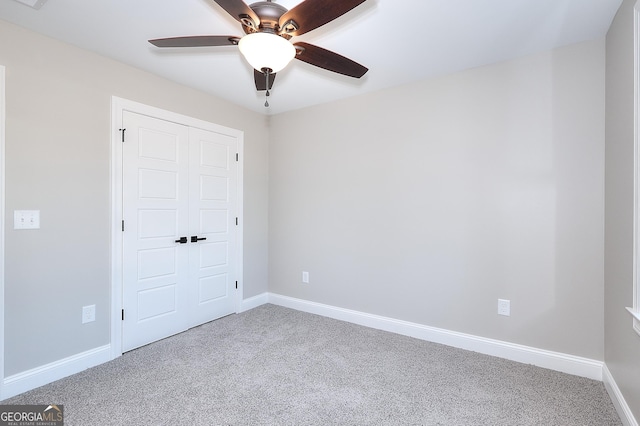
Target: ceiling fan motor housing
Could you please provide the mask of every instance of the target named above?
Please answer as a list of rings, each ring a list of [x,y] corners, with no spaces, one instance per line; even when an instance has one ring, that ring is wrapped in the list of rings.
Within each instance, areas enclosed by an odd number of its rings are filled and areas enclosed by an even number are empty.
[[[251,28],[246,25],[243,25],[243,30],[248,34],[254,32],[268,32],[277,33],[279,30],[279,21],[281,16],[289,10],[276,3],[269,1],[261,1],[248,5],[256,14],[260,19],[260,24],[259,29],[256,30]]]

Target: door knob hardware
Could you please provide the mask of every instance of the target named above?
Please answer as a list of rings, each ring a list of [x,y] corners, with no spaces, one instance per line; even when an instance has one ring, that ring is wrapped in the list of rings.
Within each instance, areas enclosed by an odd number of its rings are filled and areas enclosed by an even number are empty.
[[[206,240],[206,237],[200,237],[200,238],[197,236],[191,236],[191,242],[194,243],[198,241],[205,240]]]
[[[180,239],[174,241],[177,243],[184,244],[186,244],[188,242],[187,238],[185,235],[184,237],[180,237]]]

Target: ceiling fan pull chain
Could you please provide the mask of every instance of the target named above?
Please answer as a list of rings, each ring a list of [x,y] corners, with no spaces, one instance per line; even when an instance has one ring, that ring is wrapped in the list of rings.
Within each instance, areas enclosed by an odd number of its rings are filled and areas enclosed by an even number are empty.
[[[269,85],[269,81],[270,69],[268,68],[266,68],[264,74],[265,72],[266,86],[266,98],[264,106],[267,107],[269,107],[268,98],[270,96]]]

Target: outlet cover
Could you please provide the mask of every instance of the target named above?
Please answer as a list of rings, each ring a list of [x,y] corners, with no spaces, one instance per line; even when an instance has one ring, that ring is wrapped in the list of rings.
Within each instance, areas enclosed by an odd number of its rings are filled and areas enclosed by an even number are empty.
[[[303,271],[302,274],[302,282],[305,283],[309,284],[309,272],[305,271]]]
[[[498,315],[509,316],[510,316],[510,300],[500,299],[498,299]]]
[[[82,323],[84,324],[86,323],[95,321],[95,315],[96,309],[95,305],[91,305],[87,306],[82,307]]]

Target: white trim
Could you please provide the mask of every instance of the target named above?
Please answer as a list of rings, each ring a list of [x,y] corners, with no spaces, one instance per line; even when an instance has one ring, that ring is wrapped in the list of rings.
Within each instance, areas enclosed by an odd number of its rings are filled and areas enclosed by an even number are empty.
[[[355,311],[270,293],[268,299],[269,303],[340,320],[433,342],[533,365],[553,370],[602,381],[602,374],[603,362],[586,358],[526,346],[418,324],[386,317]]]
[[[235,305],[236,312],[240,312],[242,304],[243,282],[243,172],[244,132],[216,124],[118,97],[112,96],[112,102],[111,121],[112,125],[111,134],[111,272],[111,343],[112,359],[122,355],[122,330],[121,311],[123,306],[122,295],[122,245],[123,241],[121,229],[122,215],[122,185],[123,181],[122,172],[122,151],[121,132],[123,111],[128,111],[199,129],[216,132],[224,132],[237,137],[239,160],[237,166],[238,179],[237,198],[238,219],[237,234],[237,248],[236,259],[238,283]]]
[[[4,341],[4,289],[5,285],[4,281],[5,237],[4,233],[5,225],[5,126],[5,67],[0,65],[0,305],[3,308],[0,314],[0,342],[2,342],[2,350],[0,350],[0,400],[4,398],[5,391],[3,386],[4,376],[4,350],[5,346]]]
[[[446,330],[409,322],[321,304],[270,293],[264,293],[242,301],[241,313],[265,304],[269,303],[340,320],[433,342],[547,368],[554,370],[603,381],[618,413],[627,426],[639,426],[608,369],[602,362],[574,356]],[[113,350],[108,344],[37,368],[8,377],[4,381],[4,392],[0,400],[5,399],[109,361],[112,357]]]
[[[259,306],[269,303],[269,293],[263,293],[241,301],[241,305],[238,313],[246,312]]]
[[[626,307],[627,311],[636,319],[634,320],[640,321],[640,312],[636,311],[635,312],[632,308]]]
[[[81,353],[8,377],[3,380],[4,390],[2,397],[4,399],[8,398],[55,381],[111,360],[111,350],[108,344],[85,352]]]
[[[238,145],[237,149],[239,158],[236,171],[237,193],[236,199],[238,222],[238,226],[236,230],[236,269],[236,275],[238,282],[236,297],[236,313],[242,312],[242,307],[244,290],[243,267],[243,261],[244,257],[243,252],[244,248],[243,244],[244,238],[244,206],[243,202],[244,196],[243,190],[244,188],[244,182],[243,178],[244,172],[244,134],[242,131],[238,138]]]
[[[626,308],[633,314],[633,329],[640,334],[640,299],[640,288],[638,268],[638,256],[640,256],[640,215],[638,203],[640,202],[640,119],[640,36],[640,0],[634,5],[634,174],[633,235],[633,308]]]
[[[122,320],[116,313],[123,309],[122,292],[122,249],[123,239],[117,225],[122,219],[122,184],[123,180],[122,167],[122,144],[119,138],[118,129],[122,128],[122,111],[124,107],[120,102],[119,98],[113,97],[112,102],[111,123],[112,127],[111,142],[111,222],[111,315],[110,338],[112,353],[112,360],[122,354]]]
[[[622,422],[626,426],[639,426],[637,421],[634,416],[624,397],[605,363],[603,367],[603,381],[606,389],[619,416]]]

